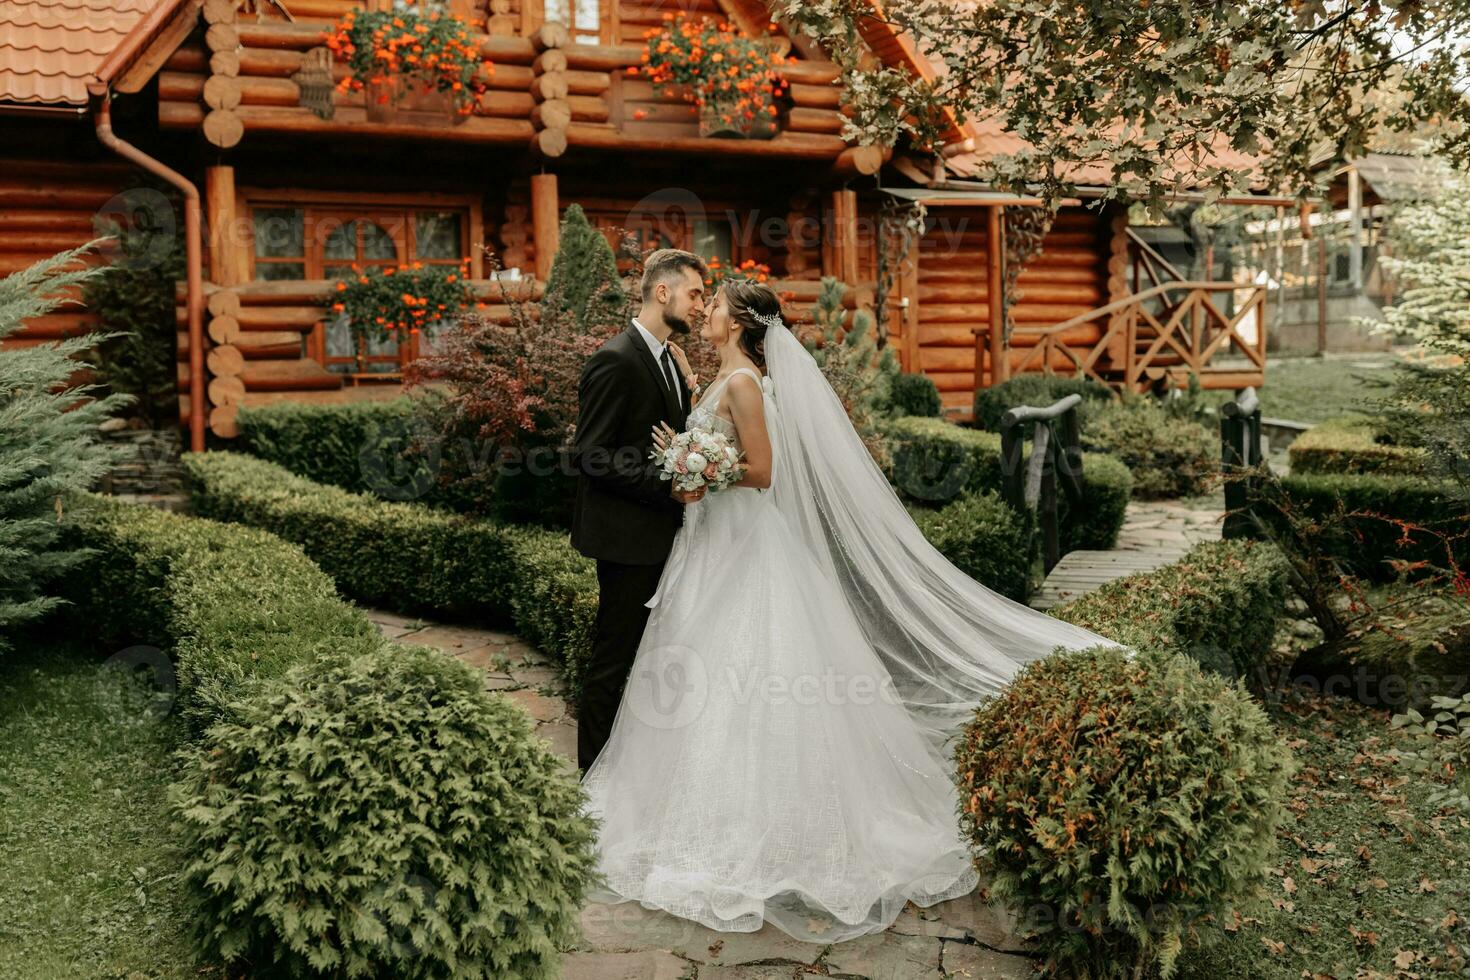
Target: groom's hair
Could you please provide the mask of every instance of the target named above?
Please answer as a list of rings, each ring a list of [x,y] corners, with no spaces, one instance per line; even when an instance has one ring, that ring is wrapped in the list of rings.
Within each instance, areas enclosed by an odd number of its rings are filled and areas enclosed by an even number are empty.
[[[660,283],[675,278],[686,269],[692,269],[703,279],[707,277],[708,271],[705,264],[699,257],[688,251],[672,248],[658,249],[650,254],[644,262],[641,289],[642,299],[646,302],[652,300],[655,287]]]

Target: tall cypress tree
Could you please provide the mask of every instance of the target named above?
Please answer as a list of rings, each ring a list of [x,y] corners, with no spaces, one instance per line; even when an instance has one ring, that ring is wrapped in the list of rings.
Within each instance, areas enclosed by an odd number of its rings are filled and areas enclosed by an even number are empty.
[[[542,303],[543,316],[554,313],[571,314],[584,332],[608,311],[620,308],[625,300],[613,250],[604,236],[591,225],[579,205],[571,204],[566,209],[560,228],[559,244]]]
[[[104,338],[96,333],[0,351],[0,553],[6,557],[0,564],[0,652],[9,649],[14,628],[45,613],[62,601],[49,593],[50,587],[84,557],[83,553],[58,546],[66,492],[91,488],[118,456],[115,448],[99,440],[99,425],[109,414],[132,399],[119,393],[98,398],[95,384],[74,382],[74,375],[88,365],[79,358]],[[81,266],[81,257],[99,243],[100,239],[41,261],[0,281],[0,339],[13,334],[29,319],[51,312],[67,301],[65,293],[104,272],[106,265]]]

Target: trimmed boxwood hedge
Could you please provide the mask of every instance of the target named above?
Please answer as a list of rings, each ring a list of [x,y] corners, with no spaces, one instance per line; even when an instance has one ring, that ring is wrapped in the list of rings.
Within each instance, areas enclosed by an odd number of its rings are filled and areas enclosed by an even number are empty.
[[[1274,546],[1261,542],[1240,539],[1198,544],[1179,561],[1155,571],[1121,578],[1053,610],[1052,614],[1134,648],[1184,654],[1217,671],[1251,679],[1268,654],[1283,612],[1288,579],[1287,563]]]
[[[937,418],[903,418],[882,423],[882,432],[892,460],[890,478],[902,497],[925,506],[940,506],[958,497],[986,491],[1001,491],[1000,435],[960,426]],[[1133,477],[1123,464],[1109,456],[1083,453],[1084,498],[1080,506],[1072,509],[1062,494],[1061,545],[1063,553],[1074,550],[1107,550],[1113,546],[1123,525]]]
[[[572,944],[594,864],[595,825],[583,813],[585,798],[574,776],[546,741],[535,736],[526,713],[484,686],[482,673],[437,651],[392,644],[338,595],[331,580],[296,547],[264,531],[83,495],[67,498],[64,531],[71,544],[91,549],[84,567],[68,579],[76,613],[66,621],[102,643],[150,643],[169,649],[176,666],[179,710],[192,741],[177,752],[182,774],[169,795],[186,862],[182,882],[195,904],[191,933],[196,954],[204,961],[247,965],[259,975],[554,977],[560,974],[559,948]]]
[[[68,598],[82,614],[72,619],[108,647],[141,642],[172,650],[177,673],[179,711],[195,735],[220,716],[222,705],[257,680],[276,676],[327,651],[366,652],[382,642],[376,628],[339,598],[333,582],[296,547],[265,531],[191,518],[84,494],[69,501],[65,532],[72,545],[93,549],[85,567],[68,578]]]
[[[404,396],[381,401],[317,404],[284,401],[241,410],[238,415],[239,447],[251,455],[278,464],[296,475],[356,492],[372,492],[390,499],[422,499],[433,494],[434,478],[427,468],[401,459],[397,455],[410,437],[429,430],[424,427],[426,406],[420,398]]]
[[[1297,437],[1287,449],[1292,475],[1319,473],[1423,475],[1425,471],[1424,451],[1417,447],[1386,444],[1377,442],[1377,420],[1362,416],[1346,416],[1317,424]]]
[[[575,552],[560,532],[500,525],[412,503],[391,502],[310,481],[263,460],[227,451],[184,455],[195,511],[205,516],[264,528],[298,544],[352,599],[405,613],[436,613],[511,626],[526,640],[558,660],[574,695],[580,690],[580,679],[595,623],[597,582],[593,563]]]
[[[1322,473],[1293,475],[1280,479],[1286,497],[1302,516],[1323,520],[1340,512],[1369,512],[1427,528],[1440,534],[1459,536],[1459,550],[1463,555],[1465,535],[1470,528],[1470,502],[1457,495],[1451,486],[1427,478],[1403,475]],[[1433,532],[1404,530],[1391,521],[1361,517],[1340,532],[1336,539],[1321,542],[1354,574],[1375,581],[1387,581],[1397,576],[1389,560],[1426,561],[1443,568],[1445,556],[1443,544]]]
[[[1029,522],[1021,518],[993,492],[965,495],[938,510],[911,505],[908,509],[927,540],[951,562],[981,584],[1011,599],[1023,602],[1029,594],[1033,549],[1033,532]]]

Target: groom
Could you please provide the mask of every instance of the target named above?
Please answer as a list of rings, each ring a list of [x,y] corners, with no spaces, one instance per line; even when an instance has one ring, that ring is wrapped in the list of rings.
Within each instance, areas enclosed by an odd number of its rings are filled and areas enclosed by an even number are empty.
[[[665,342],[686,336],[703,309],[706,266],[696,255],[675,248],[653,252],[644,263],[640,311],[626,330],[610,340],[587,361],[579,383],[579,408],[573,450],[580,476],[570,538],[577,551],[596,560],[600,594],[594,640],[578,711],[578,766],[584,775],[606,742],[650,611],[644,604],[654,594],[683,516],[683,505],[698,499],[703,492],[674,492],[650,458],[653,426],[662,421],[682,431],[690,408],[688,388]]]

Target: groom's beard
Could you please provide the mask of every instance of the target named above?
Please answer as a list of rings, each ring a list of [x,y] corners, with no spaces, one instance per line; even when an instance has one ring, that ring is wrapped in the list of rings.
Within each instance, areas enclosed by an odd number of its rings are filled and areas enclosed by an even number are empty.
[[[667,310],[663,311],[663,319],[666,326],[668,326],[673,333],[679,335],[686,335],[690,333],[691,327],[687,319],[682,318],[675,315]]]

